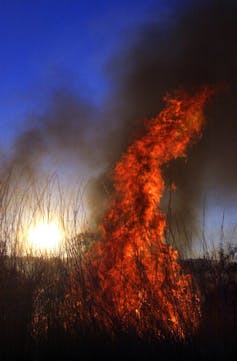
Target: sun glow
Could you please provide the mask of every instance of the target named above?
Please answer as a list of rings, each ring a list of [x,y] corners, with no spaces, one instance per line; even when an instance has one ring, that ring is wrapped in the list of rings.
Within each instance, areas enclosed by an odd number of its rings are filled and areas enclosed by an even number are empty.
[[[53,253],[58,250],[63,237],[63,234],[60,228],[56,222],[40,222],[42,223],[38,223],[35,225],[30,227],[28,233],[28,239],[30,247],[35,252],[40,252]]]

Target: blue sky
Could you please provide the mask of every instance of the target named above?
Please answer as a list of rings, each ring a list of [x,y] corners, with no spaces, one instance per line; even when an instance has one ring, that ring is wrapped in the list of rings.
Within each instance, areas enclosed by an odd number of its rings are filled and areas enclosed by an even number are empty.
[[[43,106],[45,100],[51,88],[68,84],[96,101],[100,100],[106,89],[106,80],[103,73],[104,67],[110,56],[130,34],[135,29],[137,24],[145,21],[152,14],[152,9],[161,2],[157,0],[123,1],[110,1],[106,0],[94,1],[66,0],[0,0],[0,45],[1,49],[0,64],[1,79],[0,88],[0,125],[1,131],[0,144],[11,142],[16,134],[21,132],[25,114]]]

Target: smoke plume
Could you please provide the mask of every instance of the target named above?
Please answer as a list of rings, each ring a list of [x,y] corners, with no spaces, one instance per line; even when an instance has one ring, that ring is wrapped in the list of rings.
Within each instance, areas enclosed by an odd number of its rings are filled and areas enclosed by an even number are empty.
[[[113,167],[132,140],[142,132],[144,120],[157,115],[163,107],[162,98],[166,93],[179,89],[190,91],[206,84],[226,84],[228,90],[216,98],[216,102],[206,109],[207,125],[201,141],[188,152],[188,161],[181,160],[172,162],[163,170],[168,183],[174,182],[178,189],[172,201],[176,216],[191,232],[195,230],[196,210],[200,207],[203,196],[209,189],[220,189],[223,195],[233,194],[237,187],[237,170],[235,159],[237,143],[236,77],[237,50],[235,45],[237,30],[237,2],[230,0],[189,1],[171,2],[153,10],[150,21],[136,29],[132,29],[130,37],[108,63],[105,72],[110,88],[106,100],[98,107],[67,89],[57,91],[49,102],[49,106],[46,112],[29,119],[29,128],[16,140],[13,152],[6,164],[6,168],[17,167],[22,174],[35,175],[43,158],[49,155],[60,163],[64,159],[80,172],[83,169],[91,175],[87,187],[87,197],[92,219],[98,221],[103,214],[113,191],[110,178]],[[163,207],[168,207],[166,199]]]
[[[236,71],[237,51],[235,45],[237,30],[237,24],[235,20],[237,15],[237,6],[236,1],[186,1],[175,4],[165,13],[166,18],[160,22],[161,14],[157,11],[157,21],[153,20],[138,31],[134,37],[132,45],[127,47],[111,64],[109,70],[114,88],[110,111],[116,119],[120,126],[116,139],[121,141],[117,145],[118,153],[112,151],[115,156],[125,149],[130,140],[132,123],[135,130],[143,124],[144,119],[154,116],[159,112],[162,106],[161,100],[163,95],[175,89],[185,89],[189,91],[206,84],[227,86],[227,90],[220,94],[212,105],[206,108],[207,122],[202,141],[188,152],[188,161],[183,160],[172,162],[164,171],[168,182],[177,184],[177,191],[172,201],[175,216],[185,232],[197,232],[199,225],[196,224],[197,212],[203,205],[203,200],[210,190],[215,193],[222,194],[223,207],[226,206],[226,199],[236,190],[237,170],[235,164],[237,124],[236,119],[237,113],[235,104],[236,92]],[[164,205],[167,207],[168,199]]]

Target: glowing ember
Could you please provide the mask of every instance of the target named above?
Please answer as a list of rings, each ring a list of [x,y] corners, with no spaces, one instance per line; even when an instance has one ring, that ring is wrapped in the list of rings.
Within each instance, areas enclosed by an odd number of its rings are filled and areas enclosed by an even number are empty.
[[[117,165],[114,174],[115,196],[110,210],[104,220],[102,227],[102,239],[93,250],[94,256],[94,271],[99,279],[99,286],[96,297],[96,303],[101,305],[100,309],[107,310],[103,313],[95,309],[95,315],[113,332],[113,320],[120,324],[124,330],[135,329],[139,335],[150,334],[156,337],[164,337],[171,334],[182,338],[197,328],[200,316],[200,310],[198,298],[193,290],[191,276],[183,274],[179,264],[177,252],[164,243],[163,236],[166,225],[166,217],[159,209],[160,200],[165,187],[161,167],[172,159],[180,157],[185,157],[188,144],[199,137],[204,121],[203,107],[213,91],[207,88],[193,95],[177,92],[174,97],[166,96],[165,100],[167,105],[158,116],[146,122],[144,136],[133,143]]]

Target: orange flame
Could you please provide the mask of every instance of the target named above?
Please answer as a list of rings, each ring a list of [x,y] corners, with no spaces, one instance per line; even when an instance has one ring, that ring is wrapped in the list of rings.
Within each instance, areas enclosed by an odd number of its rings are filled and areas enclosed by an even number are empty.
[[[166,225],[166,218],[159,208],[160,201],[165,187],[161,166],[173,159],[186,156],[186,150],[189,142],[197,140],[200,136],[204,120],[203,108],[206,102],[213,93],[213,89],[207,87],[193,95],[177,92],[173,98],[169,95],[164,98],[166,106],[158,116],[146,122],[144,136],[133,142],[116,166],[114,174],[115,195],[111,208],[105,217],[102,227],[102,239],[93,250],[95,256],[94,261],[94,269],[99,279],[99,288],[96,302],[100,303],[108,316],[106,326],[111,328],[111,319],[119,321],[125,331],[134,328],[139,335],[151,334],[157,337],[163,337],[169,334],[182,338],[197,328],[200,316],[200,310],[199,299],[194,291],[191,276],[183,274],[178,261],[178,255],[176,251],[164,243],[163,236]]]

